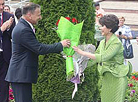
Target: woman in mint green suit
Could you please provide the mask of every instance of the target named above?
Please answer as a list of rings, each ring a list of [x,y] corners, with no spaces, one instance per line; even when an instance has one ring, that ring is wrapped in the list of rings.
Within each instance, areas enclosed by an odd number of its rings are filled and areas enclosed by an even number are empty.
[[[99,23],[100,23],[102,27],[100,28],[103,36],[106,38],[101,41],[99,46],[94,54],[87,52],[83,51],[77,47],[75,45],[73,48],[76,52],[84,56],[91,58],[91,59],[88,64],[92,66],[93,64],[98,63],[98,70],[100,74],[102,77],[102,81],[101,98],[101,102],[124,102],[125,98],[125,94],[127,85],[127,76],[129,72],[129,63],[124,63],[123,51],[123,47],[122,44],[116,35],[114,35],[115,31],[117,31],[118,27],[119,20],[118,19],[115,15],[109,14],[110,15],[106,15],[101,18],[100,17]]]

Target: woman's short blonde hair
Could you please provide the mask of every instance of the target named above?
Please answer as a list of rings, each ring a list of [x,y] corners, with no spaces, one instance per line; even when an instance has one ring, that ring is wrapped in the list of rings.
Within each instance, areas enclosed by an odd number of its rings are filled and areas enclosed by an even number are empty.
[[[123,17],[119,17],[119,19],[123,19],[125,22],[125,17],[121,16]]]

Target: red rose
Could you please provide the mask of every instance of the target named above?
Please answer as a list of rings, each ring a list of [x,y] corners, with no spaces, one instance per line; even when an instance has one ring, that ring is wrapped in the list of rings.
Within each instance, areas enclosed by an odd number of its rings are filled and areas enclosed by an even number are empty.
[[[70,17],[65,17],[66,19],[70,21]]]
[[[135,76],[132,76],[132,79],[135,79]]]
[[[78,23],[77,22],[76,18],[72,18],[72,22],[74,23]]]
[[[56,23],[56,26],[58,26],[58,24],[60,20],[59,19]]]
[[[138,77],[137,77],[134,79],[138,81]]]

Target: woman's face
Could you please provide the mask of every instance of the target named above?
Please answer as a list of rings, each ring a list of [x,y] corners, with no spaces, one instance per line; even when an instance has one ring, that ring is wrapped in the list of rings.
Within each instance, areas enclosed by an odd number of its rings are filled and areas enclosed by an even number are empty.
[[[110,32],[112,30],[108,28],[104,25],[100,27],[101,32],[103,36],[107,36]]]
[[[120,18],[119,21],[119,26],[123,26],[125,21],[124,19]]]

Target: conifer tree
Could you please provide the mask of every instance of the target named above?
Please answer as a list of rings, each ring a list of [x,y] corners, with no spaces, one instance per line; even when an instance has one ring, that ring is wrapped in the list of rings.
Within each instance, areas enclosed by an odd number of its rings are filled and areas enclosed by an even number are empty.
[[[78,90],[76,94],[75,95],[74,99],[72,99],[72,93],[74,89],[74,84],[68,81],[66,81],[66,71],[65,60],[62,56],[62,54],[47,54],[49,55],[39,56],[39,75],[37,84],[33,85],[33,101],[36,102],[92,102],[96,100],[99,95],[98,84],[97,86],[98,80],[98,73],[96,67],[97,66],[90,67],[92,68],[87,68],[84,73],[85,73],[85,79],[83,83],[78,85]],[[90,43],[95,44],[94,38],[94,34],[95,30],[94,31],[95,14],[95,10],[93,6],[93,1],[91,0],[31,0],[31,1],[40,5],[41,5],[41,10],[42,18],[43,18],[36,27],[36,35],[40,42],[42,42],[48,44],[52,44],[56,42],[59,42],[60,40],[56,32],[51,28],[54,28],[56,23],[61,16],[67,17],[68,16],[72,18],[74,17],[80,22],[84,19],[84,23],[80,40],[80,44],[84,43],[88,44]]]

